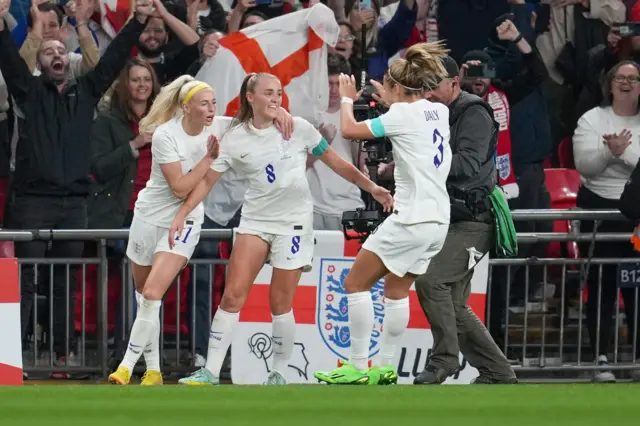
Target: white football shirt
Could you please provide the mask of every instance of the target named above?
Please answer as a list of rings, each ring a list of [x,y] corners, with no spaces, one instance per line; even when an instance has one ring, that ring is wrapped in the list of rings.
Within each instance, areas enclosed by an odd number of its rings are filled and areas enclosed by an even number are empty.
[[[169,228],[182,205],[184,200],[175,196],[165,178],[159,165],[180,162],[183,175],[189,173],[206,155],[208,137],[213,134],[220,138],[229,125],[231,119],[226,117],[215,117],[211,126],[207,127],[197,136],[189,136],[182,127],[183,116],[179,116],[158,127],[153,134],[152,141],[152,164],[150,178],[147,182],[145,188],[140,192],[135,205],[135,216],[143,221],[159,227]],[[195,224],[202,224],[204,217],[204,210],[201,202],[185,219],[193,220]]]
[[[257,129],[250,124],[237,126],[226,133],[221,141],[220,154],[211,166],[213,170],[223,173],[230,168],[243,175],[248,179],[248,185],[243,206],[240,227],[255,231],[279,235],[301,235],[313,232],[313,203],[306,176],[306,159],[308,154],[319,156],[326,151],[328,144],[317,130],[306,120],[296,117],[294,121],[294,131],[290,140],[284,140],[280,132],[273,126],[266,129]]]
[[[395,163],[394,177],[395,183],[394,212],[389,219],[405,224],[413,224],[425,222],[432,222],[449,225],[450,217],[450,200],[446,188],[446,182],[451,167],[452,155],[450,144],[449,110],[447,106],[425,100],[421,100],[411,103],[393,103],[388,112],[379,117],[365,121],[375,137],[388,137],[391,141]]]

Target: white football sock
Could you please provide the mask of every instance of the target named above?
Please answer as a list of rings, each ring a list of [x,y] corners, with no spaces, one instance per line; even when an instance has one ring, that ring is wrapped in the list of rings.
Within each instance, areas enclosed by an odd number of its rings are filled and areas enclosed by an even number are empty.
[[[160,361],[159,343],[160,333],[160,325],[159,310],[158,312],[158,316],[156,319],[153,330],[150,336],[150,340],[147,344],[144,350],[144,354],[146,366],[147,371],[148,370],[161,372]]]
[[[292,354],[294,343],[295,345],[295,329],[296,325],[293,310],[281,315],[272,315],[272,339],[274,347],[273,352],[273,359],[272,370],[284,373]]]
[[[209,345],[205,368],[215,376],[219,377],[221,368],[232,339],[233,330],[239,319],[239,312],[235,313],[230,313],[218,308],[213,319],[210,332]]]
[[[383,323],[383,329],[381,338],[380,361],[380,366],[385,367],[392,364],[395,356],[397,347],[400,343],[409,321],[410,312],[409,305],[409,298],[407,297],[402,299],[396,300],[385,298],[385,311]]]
[[[348,312],[350,332],[351,352],[350,363],[356,368],[361,371],[368,371],[368,362],[369,348],[374,322],[374,308],[370,291],[356,293],[348,294]]]
[[[161,300],[148,300],[141,296],[138,311],[130,335],[128,347],[124,357],[120,365],[128,368],[131,373],[133,368],[142,354],[154,330],[156,322],[159,322],[159,312],[161,304]]]
[[[154,330],[151,334],[151,338],[145,347],[143,354],[145,361],[147,370],[161,371],[160,366],[159,341],[160,329],[160,318],[158,317]],[[137,309],[139,310],[140,300],[143,295],[136,290],[135,295],[137,305]]]

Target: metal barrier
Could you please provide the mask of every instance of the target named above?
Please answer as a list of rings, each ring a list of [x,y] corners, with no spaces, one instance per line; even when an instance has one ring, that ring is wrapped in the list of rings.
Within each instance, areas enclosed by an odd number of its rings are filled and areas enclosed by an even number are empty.
[[[18,259],[21,270],[31,267],[39,285],[39,294],[34,295],[33,323],[23,349],[25,372],[34,375],[65,372],[79,378],[94,375],[104,378],[112,367],[114,351],[125,342],[134,317],[133,282],[126,257],[116,258],[110,255],[112,242],[128,239],[128,230],[35,230],[31,231],[0,231],[0,241],[26,242],[33,241],[83,240],[88,245],[95,245],[95,256],[78,259]],[[491,259],[486,306],[503,305],[504,316],[493,309],[487,309],[487,325],[509,358],[517,359],[520,374],[541,372],[546,375],[562,372],[601,370],[591,356],[582,353],[589,350],[583,318],[586,309],[582,295],[581,269],[587,262],[585,258],[531,258]],[[176,293],[170,308],[163,307],[162,314],[161,352],[163,357],[163,372],[181,374],[193,370],[195,343],[194,338],[185,338],[183,317],[184,275],[180,275],[170,292]],[[515,221],[536,221],[623,220],[622,215],[616,211],[549,210],[522,210],[512,212]],[[596,335],[600,336],[601,316],[602,274],[607,265],[634,264],[625,270],[633,275],[627,283],[635,294],[634,309],[638,306],[638,285],[640,281],[640,258],[593,258],[590,263],[598,278],[597,288],[598,308]],[[211,259],[192,259],[188,290],[193,303],[186,308],[191,314],[187,329],[208,336],[209,320],[204,330],[196,329],[196,280],[204,274],[210,284],[215,279],[215,265],[226,265],[227,260]],[[637,330],[633,328],[631,344],[622,345],[619,322],[622,317],[620,304],[616,301],[614,348],[609,370],[640,370],[640,364],[636,364]],[[590,243],[594,236],[590,233],[580,233],[575,226],[568,233],[518,233],[519,244],[560,242]],[[535,268],[542,269],[543,294],[551,282],[560,285],[551,299],[532,303],[530,273]],[[54,314],[65,317],[64,335],[77,337],[77,345],[65,338],[63,353],[64,363],[54,357]],[[82,318],[77,328],[69,312],[70,282],[76,270],[82,296],[80,307],[74,312]],[[512,270],[524,267],[523,312],[508,304],[513,292],[519,288],[512,278]],[[67,302],[64,307],[53,306],[54,292],[53,280],[56,275],[65,277],[64,295]],[[116,272],[120,277],[119,288],[122,301],[111,324],[109,316],[115,305],[109,300]],[[201,240],[231,241],[231,230],[202,230]],[[597,233],[595,242],[629,242],[631,234]],[[506,270],[504,294],[496,295],[496,272]],[[96,312],[95,328],[86,322],[88,312]],[[88,300],[87,292],[95,282],[95,300]],[[51,282],[46,295],[42,289],[43,276]],[[578,293],[577,307],[569,305],[574,291]],[[175,324],[166,324],[166,315],[175,316]],[[214,292],[209,284],[209,301]],[[42,309],[49,311],[44,319],[41,313]],[[639,321],[635,310],[633,325]]]

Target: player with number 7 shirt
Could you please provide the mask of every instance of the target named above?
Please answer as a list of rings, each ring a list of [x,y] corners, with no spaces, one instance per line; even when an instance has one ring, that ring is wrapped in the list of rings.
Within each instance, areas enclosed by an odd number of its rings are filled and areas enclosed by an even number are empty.
[[[184,385],[217,385],[222,364],[231,342],[233,330],[238,322],[240,311],[258,274],[267,260],[273,268],[270,289],[270,300],[274,349],[273,366],[265,384],[278,385],[287,383],[284,374],[295,343],[295,321],[292,310],[293,298],[302,273],[311,269],[314,249],[313,224],[313,203],[305,172],[308,154],[313,154],[338,174],[371,194],[389,212],[393,206],[393,199],[388,191],[372,182],[355,167],[336,154],[319,132],[309,122],[295,117],[292,138],[286,142],[274,127],[275,115],[282,101],[282,86],[277,77],[265,73],[257,74],[253,73],[244,78],[240,94],[240,108],[230,128],[220,140],[220,153],[203,180],[188,197],[171,227],[170,244],[175,243],[171,236],[182,234],[185,219],[192,209],[201,202],[222,174],[231,168],[247,177],[249,182],[242,210],[241,221],[237,231],[229,263],[224,295],[212,321],[206,365],[189,377],[179,380]]]
[[[348,139],[367,140],[375,138],[388,137],[391,143],[395,161],[394,178],[395,182],[394,211],[364,243],[344,281],[348,304],[351,351],[350,359],[332,371],[313,373],[318,380],[330,384],[386,385],[397,383],[398,376],[393,366],[396,351],[409,320],[409,290],[417,276],[425,273],[431,260],[443,247],[450,221],[450,202],[446,187],[452,159],[449,143],[449,111],[447,106],[424,99],[425,90],[433,90],[447,74],[442,62],[446,52],[440,43],[420,43],[408,48],[404,58],[395,60],[385,74],[383,85],[372,81],[383,103],[390,106],[388,112],[376,118],[356,123],[353,112],[353,102],[361,96],[356,89],[354,76],[339,76],[341,102],[341,128],[343,136]],[[383,277],[385,309],[379,356],[372,367],[368,366],[371,335],[374,325],[374,308],[370,291],[374,284]]]

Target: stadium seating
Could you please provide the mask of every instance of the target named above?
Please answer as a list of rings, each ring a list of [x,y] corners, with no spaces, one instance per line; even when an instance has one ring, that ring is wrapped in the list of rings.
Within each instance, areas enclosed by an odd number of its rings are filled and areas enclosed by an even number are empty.
[[[558,149],[558,159],[560,168],[571,169],[575,169],[575,165],[573,156],[572,139],[570,138],[564,138],[560,143]]]
[[[550,195],[552,209],[570,209],[576,207],[577,192],[580,185],[580,175],[575,169],[546,169],[545,171],[547,188]],[[559,242],[549,243],[547,250],[547,257],[567,257],[575,259],[579,257],[578,243],[570,242],[565,245]],[[554,232],[569,232],[573,229],[571,221],[554,221]]]

